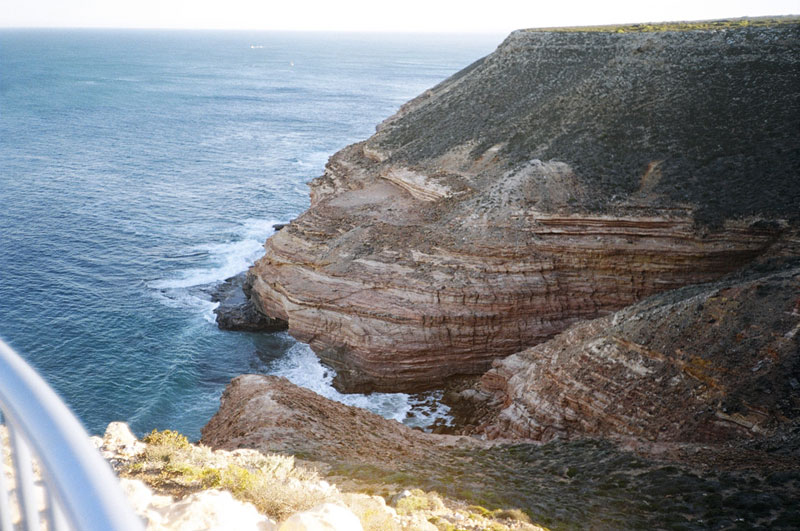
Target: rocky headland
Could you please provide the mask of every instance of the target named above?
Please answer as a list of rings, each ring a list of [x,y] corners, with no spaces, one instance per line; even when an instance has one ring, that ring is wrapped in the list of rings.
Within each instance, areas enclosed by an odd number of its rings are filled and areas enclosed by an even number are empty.
[[[265,242],[266,254],[246,274],[229,279],[213,293],[220,328],[260,333],[287,329],[337,371],[336,386],[347,391],[446,389],[457,420],[456,434],[424,433],[358,408],[336,403],[274,376],[246,375],[233,379],[197,445],[173,431],[153,432],[139,441],[124,424],[114,423],[95,444],[122,479],[123,490],[148,529],[360,530],[409,531],[671,528],[797,528],[800,515],[800,142],[800,19],[781,19],[516,31],[492,53],[414,99],[380,125],[376,134],[333,155],[322,176],[311,182],[311,207]],[[10,460],[4,454],[0,466],[18,494]],[[7,432],[0,425],[0,447],[7,446]],[[12,521],[20,521],[19,507],[11,504]]]
[[[388,497],[399,488],[418,486],[493,509],[520,508],[542,525],[610,528],[649,527],[726,528],[741,522],[780,528],[800,519],[795,503],[800,482],[800,207],[800,20],[769,20],[515,31],[492,53],[414,99],[377,127],[376,135],[333,154],[323,175],[311,182],[311,207],[265,242],[266,254],[246,273],[247,301],[254,313],[282,323],[338,372],[335,383],[343,391],[409,391],[445,387],[457,419],[456,436],[424,433],[320,397],[278,378],[246,376],[235,379],[223,395],[220,410],[203,431],[203,443],[218,449],[250,448],[291,454],[316,465],[329,477]]]
[[[607,315],[652,294],[718,278],[768,253],[798,255],[800,141],[798,137],[800,69],[800,26],[794,21],[765,26],[734,24],[705,30],[689,26],[663,31],[516,31],[494,52],[411,101],[379,126],[377,134],[332,156],[323,175],[311,182],[311,208],[267,241],[265,255],[248,273],[252,301],[259,313],[288,322],[289,331],[338,371],[336,386],[346,391],[411,390],[437,387],[455,375],[482,374],[496,360],[542,342],[581,320]]]

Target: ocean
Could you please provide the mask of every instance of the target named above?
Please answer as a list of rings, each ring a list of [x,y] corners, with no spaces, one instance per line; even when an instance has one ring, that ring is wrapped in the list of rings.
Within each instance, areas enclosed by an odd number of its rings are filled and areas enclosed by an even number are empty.
[[[101,434],[110,420],[126,420],[138,435],[154,429],[175,429],[195,440],[218,407],[220,395],[231,378],[244,373],[279,374],[331,398],[362,407],[421,428],[448,413],[428,395],[385,394],[341,395],[331,387],[332,372],[321,365],[308,347],[284,333],[267,335],[220,331],[215,324],[209,289],[247,267],[263,253],[262,245],[276,223],[290,221],[308,207],[307,182],[322,173],[327,157],[348,144],[371,136],[376,125],[406,101],[495,49],[504,36],[109,30],[1,30],[0,35],[0,334],[57,390],[91,433]]]

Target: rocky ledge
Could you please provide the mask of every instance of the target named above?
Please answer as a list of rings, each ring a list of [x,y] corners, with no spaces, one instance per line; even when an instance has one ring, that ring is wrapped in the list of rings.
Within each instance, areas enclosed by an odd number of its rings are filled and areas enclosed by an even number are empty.
[[[800,71],[800,27],[796,20],[776,25],[640,33],[601,31],[520,31],[512,33],[497,50],[403,106],[366,141],[345,148],[330,159],[324,175],[311,182],[311,208],[266,242],[266,255],[250,270],[251,300],[260,313],[288,322],[289,331],[338,371],[336,386],[351,391],[434,388],[454,375],[483,373],[495,360],[547,340],[578,321],[607,315],[654,293],[714,280],[765,254],[800,255],[797,233],[800,222],[800,135],[798,131]]]
[[[233,450],[240,448],[252,448],[267,452],[280,452],[328,463],[378,460],[382,463],[392,461],[412,461],[424,455],[435,454],[439,447],[449,445],[480,445],[479,441],[470,438],[424,433],[360,408],[346,405],[326,399],[309,390],[295,385],[284,378],[260,375],[243,375],[232,380],[221,397],[220,409],[202,430],[202,443],[214,448]]]

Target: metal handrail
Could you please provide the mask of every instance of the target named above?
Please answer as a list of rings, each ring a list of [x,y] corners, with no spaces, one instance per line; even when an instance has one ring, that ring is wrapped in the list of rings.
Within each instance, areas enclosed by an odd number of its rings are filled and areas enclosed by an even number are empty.
[[[16,475],[17,491],[23,528],[38,531],[40,527],[37,503],[34,494],[30,449],[39,463],[47,495],[47,509],[48,529],[73,529],[79,531],[143,531],[143,524],[130,507],[111,468],[90,442],[88,434],[74,415],[56,394],[30,366],[4,342],[0,339],[0,409],[6,419]],[[10,526],[8,490],[4,488],[3,465],[0,458],[0,530]]]

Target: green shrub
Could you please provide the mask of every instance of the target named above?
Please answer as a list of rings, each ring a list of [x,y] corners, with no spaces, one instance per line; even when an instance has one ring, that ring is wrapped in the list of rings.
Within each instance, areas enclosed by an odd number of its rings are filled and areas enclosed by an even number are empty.
[[[485,508],[481,506],[475,505],[471,505],[467,507],[467,511],[472,512],[470,513],[475,513],[485,518],[489,518],[492,516],[492,512]]]
[[[445,508],[441,498],[437,493],[433,492],[426,493],[419,489],[414,489],[410,491],[410,495],[403,498],[397,501],[396,507],[398,514],[409,514],[421,510],[440,510]]]
[[[145,436],[143,440],[146,444],[173,448],[177,450],[190,448],[190,444],[186,436],[183,435],[178,432],[170,430],[165,430],[160,432],[154,429],[151,433]]]
[[[279,521],[295,512],[302,511],[329,500],[328,493],[312,488],[303,482],[319,480],[316,471],[304,468],[296,468],[292,457],[273,454],[268,455],[258,454],[254,455],[220,456],[204,446],[193,446],[183,434],[169,430],[160,431],[154,430],[142,439],[148,445],[140,459],[128,465],[126,472],[147,482],[152,486],[183,494],[203,489],[218,488],[227,490],[240,500],[253,503],[259,511]]]

